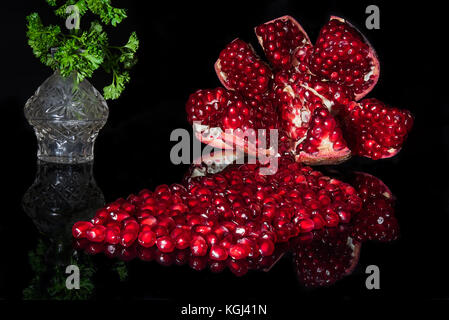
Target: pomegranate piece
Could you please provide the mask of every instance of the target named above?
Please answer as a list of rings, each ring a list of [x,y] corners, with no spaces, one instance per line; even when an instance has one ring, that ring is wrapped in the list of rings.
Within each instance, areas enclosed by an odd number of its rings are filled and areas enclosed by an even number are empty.
[[[343,124],[344,132],[344,136],[346,137],[351,149],[354,154],[371,158],[375,160],[394,156],[399,152],[408,134],[411,130],[413,123],[413,118],[410,111],[389,107],[377,99],[372,98],[360,101],[360,103],[353,103],[348,106],[346,111],[343,112],[344,116]]]
[[[359,259],[361,244],[352,240],[349,233],[349,229],[341,227],[336,229],[325,229],[313,232],[313,238],[307,243],[300,242],[297,247],[295,259],[296,269],[298,279],[305,287],[318,287],[329,286],[351,273],[357,264]]]
[[[257,155],[258,151],[257,146],[257,132],[258,126],[266,126],[265,120],[267,114],[271,114],[274,107],[267,98],[259,97],[248,102],[236,92],[228,91],[222,88],[200,90],[190,95],[186,105],[186,109],[189,123],[193,125],[194,132],[198,140],[220,149],[233,149],[237,148],[249,154]],[[270,107],[263,112],[259,112],[256,114],[259,104]],[[259,151],[266,154],[271,152],[263,148]],[[251,136],[244,136],[248,134]]]
[[[353,92],[349,89],[337,84],[324,81],[312,75],[291,70],[279,72],[275,78],[275,95],[281,115],[280,119],[281,125],[292,141],[297,160],[309,164],[334,164],[342,162],[348,159],[351,153],[346,144],[338,124],[330,113],[338,106],[348,104],[354,97]]]
[[[87,231],[91,229],[93,226],[94,225],[90,222],[84,221],[78,221],[80,222],[76,222],[72,227],[72,234],[75,239],[78,239],[87,238]]]
[[[239,39],[235,39],[222,50],[215,64],[215,69],[219,79],[225,88],[237,91],[247,98],[253,98],[263,94],[269,89],[269,85],[272,77],[272,73],[270,69],[256,54],[250,45]]]
[[[310,41],[306,33],[296,20],[289,16],[283,16],[258,26],[255,30],[258,40],[263,49],[268,60],[275,69],[288,69],[293,65],[297,63],[294,58],[301,60],[301,56],[312,46]]]
[[[369,43],[360,32],[347,21],[338,17],[332,16],[329,21],[321,30],[315,45],[306,59],[311,72],[316,75],[323,78],[354,89],[356,101],[362,98],[371,91],[378,81],[380,69],[379,62],[376,53]]]
[[[343,137],[342,131],[337,123],[326,108],[320,107],[314,110],[309,126],[306,137],[299,143],[296,149],[297,159],[301,162],[308,164],[334,164],[342,162],[348,159],[351,155],[351,150],[349,150]]]

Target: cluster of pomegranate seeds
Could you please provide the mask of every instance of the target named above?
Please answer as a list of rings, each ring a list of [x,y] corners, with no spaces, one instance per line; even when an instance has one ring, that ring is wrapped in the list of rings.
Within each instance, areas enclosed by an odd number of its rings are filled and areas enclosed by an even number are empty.
[[[344,122],[345,134],[348,138],[353,153],[375,159],[390,157],[396,154],[400,149],[413,125],[413,118],[409,111],[389,107],[380,101],[374,98],[361,100],[359,104],[354,104],[350,107],[350,111]]]
[[[349,158],[351,153],[346,144],[341,129],[336,121],[330,114],[327,108],[319,107],[313,111],[306,137],[298,144],[296,151],[297,157],[302,162],[308,163],[312,162],[316,164],[320,162],[333,163],[341,162]],[[326,153],[330,155],[327,158],[322,160],[320,159],[316,160],[315,157],[321,153]]]
[[[374,51],[366,40],[352,25],[340,18],[336,17],[331,17],[329,23],[322,28],[313,50],[308,58],[308,64],[311,72],[317,75],[343,85],[353,88],[355,93],[360,98],[369,91],[376,83],[378,79],[379,69],[378,61]]]
[[[239,91],[244,97],[252,98],[262,94],[268,90],[272,75],[270,68],[256,55],[252,47],[240,39],[235,39],[221,52],[215,66],[219,78],[223,85],[228,89]]]
[[[164,266],[169,266],[174,265],[181,266],[186,264],[196,271],[200,271],[208,267],[210,271],[216,273],[224,271],[227,268],[237,276],[241,276],[245,274],[250,270],[268,270],[279,260],[289,247],[284,245],[278,246],[274,253],[269,246],[268,251],[273,253],[270,255],[260,255],[256,257],[249,257],[245,259],[236,260],[228,256],[228,251],[218,246],[212,246],[207,255],[200,256],[193,254],[190,248],[184,249],[176,249],[171,252],[164,252],[159,250],[157,246],[144,247],[135,243],[129,247],[125,247],[119,244],[95,243],[82,238],[74,240],[74,247],[78,250],[83,250],[86,254],[93,255],[102,253],[109,258],[116,258],[121,260],[128,261],[136,258],[145,261],[155,261]],[[266,247],[265,242],[262,245],[265,251]]]
[[[192,255],[201,257],[208,255],[210,259],[221,261],[230,257],[235,260],[245,259],[249,257],[268,256],[272,254],[275,242],[285,242],[297,235],[327,226],[332,227],[349,222],[350,218],[360,210],[362,203],[354,188],[338,180],[327,177],[319,172],[303,166],[291,159],[283,158],[275,175],[259,175],[259,165],[234,165],[217,174],[189,178],[185,184],[161,185],[153,192],[143,190],[137,195],[132,195],[126,199],[119,199],[103,208],[98,210],[91,222],[77,222],[73,227],[73,236],[77,239],[85,238],[96,243],[119,244],[125,248],[137,243],[144,248],[155,246],[163,253],[172,252],[176,249],[190,249]]]
[[[398,222],[394,214],[394,199],[393,195],[386,185],[379,179],[371,175],[364,173],[357,173],[353,183],[362,199],[363,205],[362,209],[353,222],[353,226],[352,237],[359,241],[364,241],[373,240],[385,242],[395,240],[399,234],[399,227]]]
[[[240,128],[244,129],[252,126],[253,114],[252,110],[241,96],[236,93],[220,88],[200,90],[190,95],[186,108],[189,122],[198,121],[205,125],[208,125],[212,127],[220,127],[224,129],[236,129]]]
[[[352,154],[376,159],[392,157],[400,150],[412,125],[412,116],[406,111],[388,107],[373,99],[356,102],[369,93],[378,81],[380,68],[376,53],[364,36],[346,20],[333,16],[321,30],[315,45],[311,43],[306,33],[296,20],[289,16],[284,16],[258,26],[255,30],[258,39],[275,73],[255,54],[252,46],[237,38],[225,47],[215,65],[216,74],[226,89],[239,93],[244,99],[237,98],[243,107],[229,107],[227,103],[215,103],[213,98],[197,103],[203,99],[188,98],[187,109],[189,121],[200,118],[209,127],[241,129],[281,129],[290,140],[288,151],[300,162],[311,165],[334,164],[346,161]],[[252,155],[260,153],[271,154],[259,141],[248,148],[245,143],[236,143],[231,147]],[[220,136],[217,141],[205,138],[201,140],[218,148],[229,149],[231,141],[238,134],[234,133],[229,136]],[[317,137],[328,131],[327,123],[331,123],[337,128],[343,127],[343,135],[338,128],[328,136],[335,140],[330,143]],[[330,119],[319,123],[310,119],[314,117]],[[315,111],[318,107],[327,109],[328,115],[321,117],[325,110]],[[213,136],[210,132],[206,131],[206,135]]]
[[[261,45],[264,49],[267,59],[275,69],[287,69],[292,66],[294,54],[301,55],[311,46],[308,36],[294,19],[288,16],[285,16],[255,27],[255,32]]]
[[[350,236],[350,229],[341,226],[337,229],[326,229],[314,231],[313,235],[309,241],[304,241],[298,245],[295,257],[296,270],[299,281],[306,287],[321,287],[331,285],[342,278],[346,275],[350,274],[357,263],[359,258],[361,244],[353,241]]]

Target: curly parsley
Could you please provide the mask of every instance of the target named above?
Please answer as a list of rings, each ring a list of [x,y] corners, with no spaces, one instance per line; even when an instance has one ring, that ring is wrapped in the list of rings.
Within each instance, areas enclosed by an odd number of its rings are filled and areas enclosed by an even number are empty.
[[[103,89],[103,94],[106,99],[117,99],[123,91],[126,85],[130,80],[129,70],[137,63],[136,53],[139,46],[139,41],[135,32],[131,34],[126,44],[122,46],[110,46],[107,34],[99,21],[93,21],[88,30],[72,29],[67,33],[63,33],[60,27],[54,25],[44,26],[38,14],[33,12],[27,18],[27,31],[28,43],[32,49],[35,56],[44,64],[60,72],[62,76],[76,75],[75,80],[78,83],[92,76],[95,70],[101,67],[108,73],[112,75],[112,83]],[[59,0],[46,0],[49,5],[56,8],[54,13],[59,17],[67,19],[71,13],[67,13],[67,8],[72,5],[76,6],[80,17],[89,12],[99,17],[103,24],[115,26],[127,17],[126,10],[113,7],[110,0],[68,0],[58,7]]]

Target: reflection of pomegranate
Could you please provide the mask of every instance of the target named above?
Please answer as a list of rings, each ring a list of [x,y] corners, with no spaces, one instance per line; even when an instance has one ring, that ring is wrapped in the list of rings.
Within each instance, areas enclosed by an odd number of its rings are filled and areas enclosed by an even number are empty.
[[[368,94],[378,81],[380,68],[378,59],[374,50],[365,38],[349,22],[333,16],[322,29],[314,46],[300,24],[291,17],[284,16],[256,27],[255,32],[268,60],[273,68],[274,72],[255,54],[251,46],[239,39],[232,41],[220,54],[215,66],[218,77],[226,89],[200,90],[190,96],[187,105],[188,118],[190,122],[201,121],[201,125],[194,125],[195,132],[201,141],[222,149],[237,148],[251,154],[259,152],[270,154],[265,145],[259,145],[256,137],[242,138],[242,132],[249,129],[268,129],[277,128],[283,130],[291,140],[289,144],[289,151],[295,155],[298,161],[310,164],[335,164],[346,160],[353,154],[376,159],[394,156],[400,149],[413,123],[412,117],[408,111],[392,108],[373,98],[358,101]],[[225,129],[233,130],[225,135]]]
[[[325,229],[313,232],[313,238],[306,243],[300,242],[296,251],[295,259],[296,271],[300,282],[307,287],[316,287],[329,286],[352,272],[358,261],[360,253],[361,244],[353,240],[350,236],[349,228],[345,228],[342,226],[339,228]]]
[[[394,214],[394,196],[385,184],[377,178],[368,174],[358,172],[353,183],[363,203],[362,209],[353,222],[353,229],[352,236],[356,239],[360,241],[374,240],[386,242],[394,240],[399,236],[399,226],[396,218]]]

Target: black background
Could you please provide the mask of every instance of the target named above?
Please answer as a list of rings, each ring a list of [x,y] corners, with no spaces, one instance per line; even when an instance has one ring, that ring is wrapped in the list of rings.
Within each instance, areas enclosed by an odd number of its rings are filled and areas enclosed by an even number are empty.
[[[289,261],[282,261],[270,274],[249,274],[242,278],[158,266],[135,264],[128,286],[119,292],[112,290],[104,283],[97,284],[106,297],[141,298],[184,301],[193,286],[197,298],[208,297],[208,301],[219,303],[233,296],[239,304],[246,299],[274,304],[308,298],[340,300],[389,298],[400,299],[449,299],[447,241],[449,195],[447,175],[449,140],[449,107],[447,103],[447,56],[445,47],[447,28],[443,17],[444,11],[436,2],[419,3],[391,1],[226,1],[218,2],[186,1],[179,3],[168,1],[159,2],[135,1],[113,1],[116,6],[129,8],[129,17],[117,30],[112,29],[112,39],[118,43],[125,41],[129,32],[136,29],[141,42],[138,64],[132,72],[132,80],[120,100],[109,102],[110,116],[96,143],[95,158],[95,177],[107,201],[160,184],[178,182],[188,167],[172,165],[169,156],[173,143],[168,138],[174,128],[189,128],[184,108],[188,95],[199,88],[213,88],[219,86],[213,67],[219,51],[236,36],[250,42],[259,50],[253,31],[254,26],[285,14],[293,15],[303,26],[313,41],[331,14],[345,17],[361,30],[377,51],[381,65],[381,74],[378,84],[369,95],[392,105],[411,110],[415,117],[415,125],[404,148],[396,158],[377,161],[353,159],[344,167],[364,170],[382,179],[398,198],[398,217],[401,227],[401,239],[391,244],[364,244],[359,268],[354,275],[330,288],[312,291],[304,290],[297,283]],[[21,197],[34,180],[36,169],[36,143],[34,134],[23,116],[23,104],[52,72],[33,56],[25,38],[25,16],[33,11],[40,11],[45,23],[53,20],[50,8],[42,0],[2,3],[0,102],[2,135],[3,185],[2,216],[0,223],[2,254],[0,258],[0,298],[21,299],[21,292],[30,278],[26,252],[34,247],[38,234],[33,224],[20,208]],[[382,271],[381,290],[369,291],[364,288],[364,268],[370,264],[378,264]],[[367,30],[365,26],[365,9],[371,3],[380,7],[381,30]],[[91,81],[99,90],[110,80],[99,72]]]

